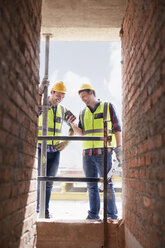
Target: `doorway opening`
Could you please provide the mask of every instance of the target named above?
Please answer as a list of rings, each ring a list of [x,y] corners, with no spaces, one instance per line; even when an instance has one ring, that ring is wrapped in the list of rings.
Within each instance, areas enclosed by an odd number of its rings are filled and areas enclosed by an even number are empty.
[[[52,87],[55,82],[63,81],[67,88],[66,96],[61,104],[71,111],[76,116],[78,124],[80,110],[82,110],[85,106],[78,94],[78,90],[83,83],[90,83],[95,88],[97,97],[100,101],[111,102],[115,108],[119,120],[121,125],[121,115],[122,109],[121,102],[121,42],[63,42],[51,41],[49,51],[49,76],[48,81],[50,82],[48,90],[48,95]],[[79,182],[71,183],[54,182],[51,195],[50,208],[50,213],[54,219],[75,220],[85,219],[87,215],[89,207],[89,203],[86,183]],[[60,159],[60,163],[57,176],[72,176],[70,177],[84,176],[82,161],[82,145],[81,141],[72,142],[61,152]],[[120,172],[113,176],[114,190],[115,188],[116,203],[118,211],[118,217],[122,218],[122,177]],[[40,78],[42,82],[44,75],[45,57],[45,42],[42,40],[40,48]],[[101,203],[100,217],[102,218],[103,214],[103,199],[102,186],[100,182],[99,189],[100,189]],[[68,126],[64,122],[62,131],[62,135],[68,135]]]

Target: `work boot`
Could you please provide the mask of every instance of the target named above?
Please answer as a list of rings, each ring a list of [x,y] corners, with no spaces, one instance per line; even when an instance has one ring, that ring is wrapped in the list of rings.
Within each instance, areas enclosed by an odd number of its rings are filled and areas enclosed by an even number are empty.
[[[119,221],[119,218],[115,219],[110,218],[112,217],[107,217],[107,222],[110,223],[114,223],[115,221],[115,223]]]
[[[88,217],[87,215],[86,220],[97,221],[99,221],[100,223],[101,219],[100,218],[96,219],[92,218],[88,213]]]
[[[45,214],[45,218],[48,219],[52,218],[52,215],[48,212],[46,213]]]
[[[89,215],[85,218],[88,219],[94,219],[88,214]]]

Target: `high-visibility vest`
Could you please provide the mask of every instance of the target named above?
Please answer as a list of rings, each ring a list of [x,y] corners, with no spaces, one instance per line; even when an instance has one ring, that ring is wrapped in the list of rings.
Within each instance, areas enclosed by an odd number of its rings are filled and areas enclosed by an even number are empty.
[[[102,101],[93,114],[87,106],[80,114],[80,120],[82,127],[83,136],[99,136],[104,137],[104,120],[107,120],[107,131],[108,135],[112,135],[112,138],[111,145],[108,145],[107,143],[107,147],[116,147],[116,141],[115,136],[112,130],[113,130],[111,118],[109,108],[109,103],[103,102]],[[91,141],[83,141],[83,149],[96,148],[103,148],[104,146],[104,141],[95,141],[89,140]]]
[[[58,104],[57,107],[56,111],[56,115],[55,116],[52,107],[48,110],[48,130],[47,135],[50,136],[60,136],[62,128],[63,121],[65,112],[66,112],[66,109],[62,106]],[[43,114],[42,113],[39,117],[38,124],[39,128],[38,132],[38,136],[41,136],[42,134],[42,119]],[[59,141],[59,140],[48,140],[47,143],[49,145],[55,145],[60,142]],[[39,143],[43,142],[39,140],[38,143]]]

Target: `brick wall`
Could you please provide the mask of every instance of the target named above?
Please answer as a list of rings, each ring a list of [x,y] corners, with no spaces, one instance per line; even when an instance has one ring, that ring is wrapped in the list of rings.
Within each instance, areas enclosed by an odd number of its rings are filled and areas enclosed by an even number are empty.
[[[1,77],[0,82],[0,248],[21,247],[33,247],[36,231],[35,220],[36,216],[35,212],[36,190],[36,171],[35,166],[37,134],[37,113],[38,109],[37,104],[39,76],[39,48],[40,22],[41,0],[32,1],[32,0],[8,0],[4,1],[0,1],[0,73]]]
[[[123,77],[123,171],[123,184],[124,190],[123,205],[126,227],[143,248],[161,248],[165,247],[165,235],[164,237],[165,227],[164,209],[165,203],[165,174],[164,170],[165,158],[165,13],[165,1],[161,0],[134,0],[128,1],[128,5],[121,32],[122,45],[123,67],[122,71]]]

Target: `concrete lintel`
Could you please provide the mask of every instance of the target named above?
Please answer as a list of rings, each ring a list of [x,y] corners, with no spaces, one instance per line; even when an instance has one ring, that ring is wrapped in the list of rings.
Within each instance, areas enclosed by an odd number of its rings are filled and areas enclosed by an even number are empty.
[[[41,34],[48,32],[54,34],[54,40],[59,41],[116,41],[120,40],[119,33],[125,13],[127,5],[127,0],[104,0],[100,1],[96,0],[57,0],[43,0],[42,9],[42,17]]]
[[[46,28],[42,27],[41,32],[41,39],[44,40],[44,38],[43,34],[47,32],[53,34],[51,40],[58,41],[120,41],[120,35],[119,37],[120,28],[76,28],[65,28],[61,27],[57,28],[53,27]]]

